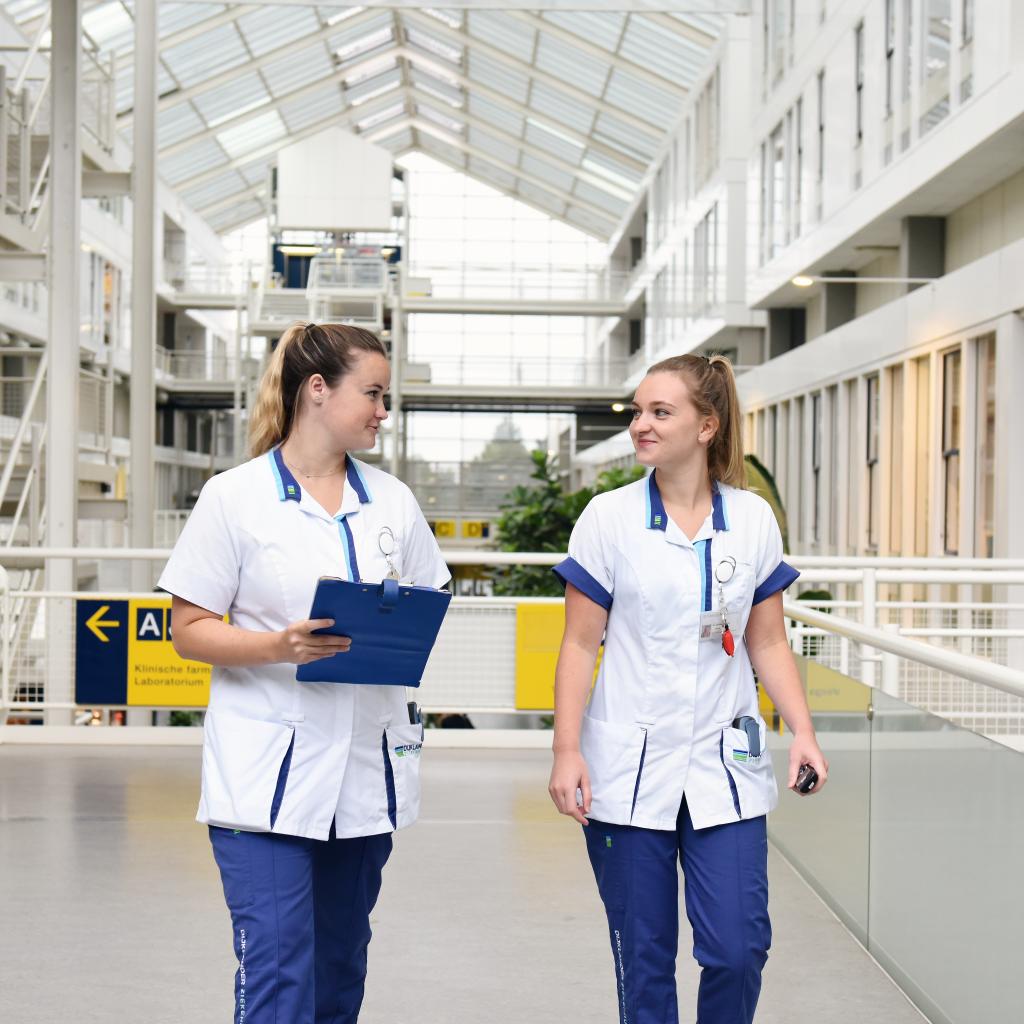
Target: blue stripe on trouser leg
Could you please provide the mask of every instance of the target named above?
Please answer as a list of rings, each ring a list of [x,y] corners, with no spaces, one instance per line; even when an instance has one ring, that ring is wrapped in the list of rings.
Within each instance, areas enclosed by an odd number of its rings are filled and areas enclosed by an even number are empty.
[[[392,850],[392,834],[385,834],[315,844],[313,859],[315,898],[316,960],[315,964],[316,1024],[355,1024],[362,1003],[367,965],[367,951],[371,936],[369,918],[380,891],[382,870]]]
[[[361,1001],[369,930],[369,913],[379,891],[381,870],[391,847],[391,835],[322,841],[269,833],[253,833],[210,827],[210,835],[232,921],[235,951],[240,964],[235,978],[235,1024],[313,1024],[321,1021],[339,1024],[356,1021]],[[343,986],[333,982],[319,990],[321,958],[347,965]],[[346,924],[345,932],[322,925],[327,906]],[[322,1016],[316,1011],[322,1001],[331,1004],[330,1016]]]
[[[694,938],[693,955],[702,968],[697,1011],[697,1024],[750,1024],[753,1020],[761,985],[761,976],[772,938],[768,909],[766,817],[761,816],[695,831],[684,800],[678,820],[682,864],[685,881],[685,903]]]
[[[584,830],[589,855],[608,920],[617,984],[620,1024],[678,1024],[675,980],[675,963],[678,940],[678,878],[676,833],[592,821]]]

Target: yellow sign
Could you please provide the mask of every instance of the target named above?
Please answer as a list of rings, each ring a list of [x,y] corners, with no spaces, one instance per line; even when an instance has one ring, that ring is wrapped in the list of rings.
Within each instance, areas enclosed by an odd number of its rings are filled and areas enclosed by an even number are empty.
[[[94,612],[86,621],[87,628],[103,643],[109,643],[110,639],[103,629],[112,629],[121,627],[121,621],[109,620],[103,618],[110,610],[110,605],[103,605]]]
[[[462,538],[479,539],[487,538],[489,535],[489,523],[485,521],[474,521],[466,520],[462,522]]]
[[[435,520],[430,524],[436,537],[441,538],[454,538],[456,535],[456,524],[455,520]]]
[[[132,626],[127,645],[127,704],[139,706],[199,707],[208,704],[210,685],[210,665],[182,659],[174,649],[171,639],[171,599],[162,597],[129,600],[129,622]]]
[[[558,656],[565,625],[564,604],[522,604],[517,605],[516,630],[515,706],[519,710],[551,711],[554,706],[554,682]],[[595,680],[603,652],[603,646],[599,651],[595,667]]]

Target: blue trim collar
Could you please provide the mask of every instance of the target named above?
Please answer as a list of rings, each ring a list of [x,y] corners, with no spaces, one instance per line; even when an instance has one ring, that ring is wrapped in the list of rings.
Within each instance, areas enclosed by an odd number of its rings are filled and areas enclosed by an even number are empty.
[[[667,531],[668,518],[656,480],[656,469],[647,477],[646,524],[646,528]]]
[[[346,455],[347,468],[346,475],[347,483],[351,486],[358,496],[361,504],[371,503],[373,499],[365,480],[357,464],[350,456]]]
[[[285,462],[278,446],[269,453],[270,462],[277,486],[279,501],[292,500],[301,503],[302,491]]]
[[[302,491],[300,486],[286,464],[278,446],[268,454],[280,501],[291,500],[301,503]],[[346,453],[346,481],[358,497],[360,504],[370,503],[373,499],[362,473],[355,461]]]
[[[645,510],[645,524],[648,529],[667,531],[668,518],[657,483],[655,470],[647,478]],[[717,481],[712,481],[712,526],[715,531],[729,531],[729,524],[724,500]]]

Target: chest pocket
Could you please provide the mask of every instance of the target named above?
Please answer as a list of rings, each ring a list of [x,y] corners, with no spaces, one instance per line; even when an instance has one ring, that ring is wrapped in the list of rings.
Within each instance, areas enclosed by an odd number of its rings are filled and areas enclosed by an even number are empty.
[[[721,601],[724,596],[728,622],[734,635],[742,636],[750,613],[755,587],[755,567],[751,562],[732,555],[736,560],[735,569],[730,579],[720,585],[714,576],[714,569],[711,578],[711,601],[712,609],[717,612],[721,609]]]

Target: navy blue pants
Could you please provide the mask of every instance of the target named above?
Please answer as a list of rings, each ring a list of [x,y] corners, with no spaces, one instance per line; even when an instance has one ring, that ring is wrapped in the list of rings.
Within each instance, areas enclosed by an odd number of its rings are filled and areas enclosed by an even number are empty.
[[[235,979],[235,1024],[355,1024],[362,1003],[371,931],[368,918],[380,891],[382,869],[392,849],[392,834],[322,841],[269,833],[241,832],[210,826],[210,836],[232,921],[235,951],[239,964]]]
[[[772,934],[768,914],[766,817],[762,816],[695,831],[684,798],[674,832],[603,823],[592,819],[584,830],[588,852],[608,918],[617,982],[620,1024],[678,1024],[675,966],[679,938],[677,858],[681,863],[685,882],[685,906],[694,937],[693,955],[702,968],[697,1005],[697,1024],[750,1024],[753,1019]]]

